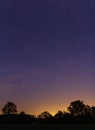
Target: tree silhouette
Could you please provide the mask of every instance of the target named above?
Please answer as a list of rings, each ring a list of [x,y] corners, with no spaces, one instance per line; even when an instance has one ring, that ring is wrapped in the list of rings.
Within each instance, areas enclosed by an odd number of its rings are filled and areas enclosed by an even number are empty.
[[[20,115],[25,115],[26,114],[23,110],[22,112],[21,110]]]
[[[86,106],[83,102],[84,101],[77,100],[72,102],[71,101],[69,108],[68,106],[68,111],[74,116],[84,115],[85,114]]]
[[[38,115],[38,119],[48,119],[52,118],[52,115],[47,111],[43,112],[42,113]]]
[[[62,111],[58,111],[54,116],[55,119],[60,119],[64,117],[62,116],[64,116]]]
[[[91,109],[91,115],[94,116],[95,116],[95,106],[92,106]]]
[[[17,113],[17,109],[16,105],[12,102],[7,102],[7,104],[5,104],[5,105],[2,109],[2,114],[6,115],[11,114],[16,114]]]
[[[91,114],[91,107],[89,105],[85,105],[85,114],[86,116],[90,116]]]

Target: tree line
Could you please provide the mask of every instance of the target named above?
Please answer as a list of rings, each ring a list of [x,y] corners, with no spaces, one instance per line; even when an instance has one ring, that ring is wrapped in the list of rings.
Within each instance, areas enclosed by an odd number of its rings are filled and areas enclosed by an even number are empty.
[[[17,107],[14,103],[15,102],[7,102],[4,106],[1,111],[2,111],[1,115],[0,116],[0,123],[95,123],[95,106],[93,106],[85,105],[83,101],[79,100],[74,100],[76,101],[71,102],[69,106],[67,107],[67,111],[58,111],[54,116],[47,111],[45,111],[38,115],[38,116],[26,114],[24,111],[22,111],[19,113],[18,114]]]

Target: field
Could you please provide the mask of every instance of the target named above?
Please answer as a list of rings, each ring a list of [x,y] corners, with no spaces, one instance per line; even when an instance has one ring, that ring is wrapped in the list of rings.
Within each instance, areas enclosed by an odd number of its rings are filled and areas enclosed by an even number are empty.
[[[0,130],[16,130],[20,129],[21,130],[95,130],[95,125],[93,124],[56,124],[48,125],[50,124],[46,125],[47,124],[41,125],[33,125],[29,124],[31,125],[27,124],[11,124],[13,125],[9,124],[11,125],[7,124],[9,125],[0,125]]]

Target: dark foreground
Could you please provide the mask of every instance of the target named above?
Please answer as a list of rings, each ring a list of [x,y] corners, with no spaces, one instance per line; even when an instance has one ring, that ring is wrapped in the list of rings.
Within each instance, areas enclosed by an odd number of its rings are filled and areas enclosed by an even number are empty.
[[[17,129],[22,130],[95,130],[95,125],[93,124],[51,124],[53,125],[49,124],[51,125],[47,124],[44,124],[40,125],[42,124],[38,125],[24,124],[9,124],[11,125],[7,124],[9,125],[5,124],[7,125],[0,125],[0,130],[19,130]]]

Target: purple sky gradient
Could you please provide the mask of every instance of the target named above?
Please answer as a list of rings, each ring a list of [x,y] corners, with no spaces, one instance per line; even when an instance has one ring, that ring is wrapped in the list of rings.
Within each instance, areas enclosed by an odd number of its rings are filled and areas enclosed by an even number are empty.
[[[0,109],[8,101],[13,101],[17,104],[19,111],[23,110],[28,113],[34,114],[38,114],[43,111],[46,110],[54,114],[58,110],[64,110],[69,105],[71,101],[78,99],[82,100],[86,103],[90,105],[95,105],[95,0],[88,0],[49,0],[48,1],[42,0],[15,0],[4,0],[0,2],[0,101]]]

